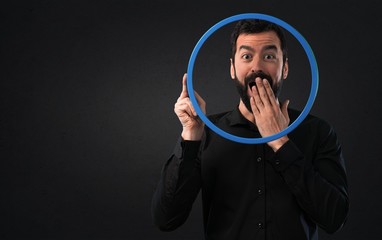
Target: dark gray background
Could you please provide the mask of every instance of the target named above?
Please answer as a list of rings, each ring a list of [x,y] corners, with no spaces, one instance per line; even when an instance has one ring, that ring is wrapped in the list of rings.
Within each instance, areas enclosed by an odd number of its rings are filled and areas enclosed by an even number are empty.
[[[172,107],[181,91],[181,79],[193,48],[203,33],[220,20],[239,13],[255,12],[273,15],[295,27],[306,39],[314,51],[319,66],[320,86],[316,101],[311,112],[331,123],[339,135],[347,165],[351,206],[348,221],[341,231],[331,236],[321,233],[322,239],[380,239],[381,200],[381,160],[377,157],[380,152],[381,117],[380,113],[381,63],[381,9],[376,1],[275,1],[267,0],[165,1],[132,0],[126,1],[11,1],[0,4],[0,59],[1,63],[0,80],[0,151],[0,239],[202,239],[201,205],[199,197],[187,222],[173,233],[162,233],[153,226],[150,214],[150,202],[163,164],[169,156],[181,129]],[[205,44],[195,65],[195,86],[207,101],[209,113],[230,109],[239,102],[229,77],[229,43],[223,27]],[[290,75],[284,87],[283,98],[289,98],[293,107],[300,108],[304,106],[310,84],[310,74],[305,54],[292,37],[290,41]]]

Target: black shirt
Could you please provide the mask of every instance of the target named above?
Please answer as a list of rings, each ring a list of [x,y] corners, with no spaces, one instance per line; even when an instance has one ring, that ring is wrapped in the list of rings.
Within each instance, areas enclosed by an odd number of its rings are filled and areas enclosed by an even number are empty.
[[[342,227],[346,219],[349,205],[348,201],[346,172],[340,146],[333,130],[326,122],[316,117],[309,115],[295,130],[288,134],[289,140],[276,153],[266,144],[251,145],[233,142],[223,138],[207,128],[202,141],[183,141],[179,139],[173,153],[163,167],[161,178],[153,198],[152,211],[155,224],[162,230],[167,231],[174,230],[185,222],[200,189],[202,189],[203,210],[205,238],[209,240],[267,239],[286,240],[318,239],[317,225],[330,234]],[[225,131],[241,137],[258,138],[260,135],[255,125],[243,117],[238,109],[208,117],[216,126]],[[294,121],[301,113],[289,109],[290,120]]]

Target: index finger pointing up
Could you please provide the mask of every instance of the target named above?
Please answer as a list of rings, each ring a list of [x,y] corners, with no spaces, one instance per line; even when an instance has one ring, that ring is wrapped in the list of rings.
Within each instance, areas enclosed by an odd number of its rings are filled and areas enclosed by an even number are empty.
[[[182,84],[182,91],[180,97],[181,98],[183,98],[188,96],[187,85],[187,73],[185,73],[183,77]]]

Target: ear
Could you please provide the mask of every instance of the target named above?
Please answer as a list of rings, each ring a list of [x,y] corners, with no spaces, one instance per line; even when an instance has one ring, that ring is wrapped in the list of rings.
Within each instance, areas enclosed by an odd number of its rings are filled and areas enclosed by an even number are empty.
[[[284,81],[286,78],[287,78],[289,70],[288,58],[286,58],[285,63],[283,69],[283,77],[282,77]]]
[[[230,58],[230,70],[231,78],[234,79],[235,79],[235,71],[234,64],[232,58]]]

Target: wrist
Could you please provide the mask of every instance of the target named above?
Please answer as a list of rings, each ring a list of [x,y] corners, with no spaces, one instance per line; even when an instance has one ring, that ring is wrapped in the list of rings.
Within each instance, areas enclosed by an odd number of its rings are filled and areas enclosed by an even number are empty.
[[[272,148],[274,152],[277,152],[285,143],[289,141],[289,140],[288,136],[284,136],[280,138],[270,142],[268,142],[268,145]]]
[[[193,130],[185,130],[184,128],[181,134],[182,139],[188,141],[200,141],[202,138],[204,129],[202,128],[203,129]]]

